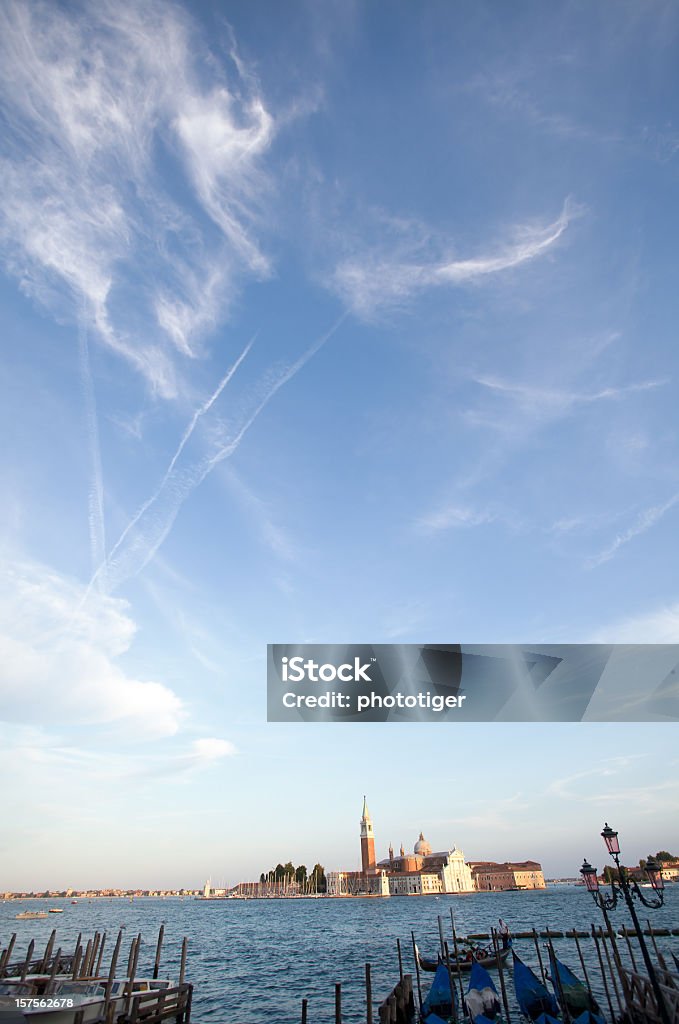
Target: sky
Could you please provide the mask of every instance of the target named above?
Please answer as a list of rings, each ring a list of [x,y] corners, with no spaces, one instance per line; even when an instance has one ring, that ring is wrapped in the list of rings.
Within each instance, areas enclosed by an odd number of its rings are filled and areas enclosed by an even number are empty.
[[[101,885],[194,887],[256,878],[279,861],[356,868],[362,794],[368,794],[380,857],[391,842],[411,848],[421,829],[436,850],[457,844],[470,859],[539,859],[548,875],[575,875],[584,855],[601,867],[603,820],[618,828],[628,862],[662,848],[679,852],[677,724],[266,725],[266,643],[448,643],[679,642],[676,286],[679,147],[679,9],[670,0],[376,3],[301,0],[215,3],[6,0],[0,11],[0,310],[0,474],[0,767],[3,786],[0,889]]]

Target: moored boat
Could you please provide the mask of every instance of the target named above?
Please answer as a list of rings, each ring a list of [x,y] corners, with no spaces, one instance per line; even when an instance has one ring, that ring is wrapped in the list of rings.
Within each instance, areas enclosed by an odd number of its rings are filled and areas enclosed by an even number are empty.
[[[422,1018],[425,1024],[437,1024],[437,1019],[449,1020],[457,1018],[457,995],[454,987],[452,991],[447,965],[439,964],[437,968],[428,994],[422,1006]]]
[[[513,980],[517,1001],[524,1016],[538,1024],[555,1024],[559,1014],[557,1002],[555,998],[527,965],[514,953],[513,958]]]
[[[46,918],[48,915],[46,911],[25,911],[15,915],[15,919],[20,920],[37,919]]]
[[[467,993],[465,999],[466,1011],[474,1024],[483,1024],[487,1021],[501,1021],[501,1004],[499,996],[494,984],[487,970],[478,961],[472,964]]]
[[[550,946],[550,971],[552,983],[557,994],[558,1001],[566,1016],[570,1018],[573,1024],[605,1024],[605,1020],[595,998],[589,990],[570,970],[567,966],[557,959]]]
[[[509,946],[496,952],[479,948],[469,951],[464,957],[460,956],[450,958],[451,967],[454,972],[460,971],[465,972],[471,971],[474,964],[477,963],[485,969],[492,969],[498,966],[498,963],[504,963],[507,959],[511,950],[511,940]],[[436,961],[422,957],[416,946],[419,966],[421,970],[428,972],[435,972],[440,964],[445,963],[440,957]]]

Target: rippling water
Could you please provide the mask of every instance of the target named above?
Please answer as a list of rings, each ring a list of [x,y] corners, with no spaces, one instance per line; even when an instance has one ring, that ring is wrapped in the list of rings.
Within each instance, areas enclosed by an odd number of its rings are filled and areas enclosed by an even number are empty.
[[[263,900],[204,902],[189,899],[81,900],[74,906],[67,900],[13,901],[0,904],[0,944],[5,948],[12,932],[18,933],[13,959],[19,959],[33,937],[38,951],[43,949],[52,928],[57,928],[57,945],[71,952],[79,931],[86,938],[106,929],[108,952],[120,926],[124,924],[126,948],[139,931],[144,936],[138,975],[151,972],[160,923],[166,924],[161,976],[177,977],[182,937],[189,937],[188,977],[195,985],[193,1018],[197,1024],[284,1024],[300,1020],[301,998],[309,998],[309,1023],[334,1022],[334,982],[342,982],[343,1020],[348,1024],[365,1020],[364,964],[372,964],[374,1005],[386,996],[398,979],[397,938],[402,942],[406,972],[414,973],[409,933],[414,930],[422,955],[435,957],[438,946],[437,915],[443,915],[446,938],[450,938],[450,912],[452,908],[458,934],[488,931],[502,916],[513,930],[585,928],[604,923],[587,892],[581,887],[558,886],[539,892],[480,893],[462,897],[393,897],[389,899],[307,900]],[[639,911],[643,924],[649,916],[654,927],[679,928],[679,884],[666,890],[666,905],[658,911]],[[582,971],[574,941],[555,940],[556,953],[581,977]],[[62,905],[65,913],[34,921],[15,921],[15,914],[24,909],[43,909]],[[534,967],[538,963],[533,941],[517,940],[514,946],[525,961]],[[580,941],[588,968],[596,963],[596,949],[591,939]],[[679,952],[679,937],[656,939],[661,950]],[[612,914],[614,926],[631,925],[626,910]],[[596,983],[597,990],[605,1007],[603,988]]]

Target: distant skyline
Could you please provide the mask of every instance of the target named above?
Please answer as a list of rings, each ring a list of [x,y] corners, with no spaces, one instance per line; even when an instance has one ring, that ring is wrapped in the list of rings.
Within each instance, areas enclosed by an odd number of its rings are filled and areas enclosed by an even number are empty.
[[[200,886],[208,876],[228,882],[252,878],[280,859],[355,868],[362,793],[368,793],[380,852],[425,833],[435,848],[458,844],[469,859],[539,859],[548,875],[574,875],[585,856],[601,867],[603,820],[619,828],[626,862],[679,844],[677,725],[266,725],[266,644],[301,642],[679,642],[679,455],[676,251],[679,8],[668,1],[600,3],[375,4],[262,0],[249,4],[8,0],[0,9],[1,256],[0,509],[0,743],[2,888]]]

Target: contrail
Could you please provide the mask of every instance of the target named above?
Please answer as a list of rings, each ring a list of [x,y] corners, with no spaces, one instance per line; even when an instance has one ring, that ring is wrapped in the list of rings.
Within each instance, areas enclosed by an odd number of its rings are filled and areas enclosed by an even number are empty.
[[[346,310],[327,332],[319,338],[271,385],[236,435],[213,455],[205,458],[192,468],[183,472],[174,469],[181,446],[166,472],[160,485],[128,525],[109,555],[108,566],[112,584],[118,585],[125,579],[140,572],[151,560],[168,535],[182,504],[220,462],[229,457],[236,451],[246,433],[266,406],[281,387],[290,381],[336,332],[350,312]],[[111,558],[120,548],[125,537],[143,516],[147,517],[163,491],[170,487],[170,500],[149,524],[149,535],[133,539],[121,558],[115,564]],[[141,547],[140,562],[126,572],[121,563],[123,559],[129,563]],[[212,404],[220,389],[202,408],[206,411]],[[235,372],[236,363],[230,372]]]
[[[80,370],[84,401],[85,419],[90,462],[91,480],[88,496],[88,519],[92,568],[94,573],[93,583],[99,572],[99,568],[105,567],[106,551],[103,491],[103,479],[95,393],[90,363],[86,314],[83,307],[78,316],[78,337]]]
[[[205,415],[220,396],[250,350],[258,334],[254,334],[241,353],[222,379],[214,392],[195,412],[189,424],[186,429],[162,479],[155,491],[142,505],[123,531],[107,557],[104,550],[88,587],[88,591],[107,566],[129,533],[147,511],[155,502],[166,485],[183,450],[191,436],[200,418]]]

